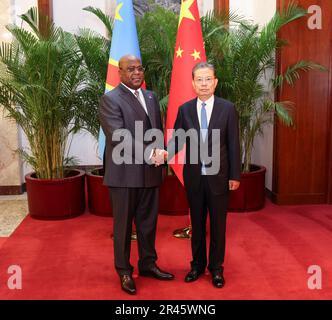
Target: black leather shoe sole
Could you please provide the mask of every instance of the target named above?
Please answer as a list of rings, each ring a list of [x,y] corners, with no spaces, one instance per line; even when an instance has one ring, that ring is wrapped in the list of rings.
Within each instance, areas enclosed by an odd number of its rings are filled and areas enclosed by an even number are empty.
[[[122,290],[127,293],[131,295],[135,295],[136,293],[136,289],[129,289],[122,286],[121,285]]]
[[[140,277],[141,276],[154,278],[160,280],[172,280],[174,279],[174,275],[170,274],[158,274],[151,271],[143,271],[139,272]]]

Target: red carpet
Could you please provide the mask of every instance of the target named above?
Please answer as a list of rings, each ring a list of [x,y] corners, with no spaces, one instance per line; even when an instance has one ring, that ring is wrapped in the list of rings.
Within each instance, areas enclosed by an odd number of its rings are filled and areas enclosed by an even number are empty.
[[[0,237],[0,249],[2,246],[8,238],[9,237]]]
[[[158,264],[161,268],[175,273],[176,279],[170,282],[162,282],[154,279],[139,277],[135,274],[138,294],[132,297],[122,292],[113,265],[113,243],[110,237],[112,226],[112,218],[98,217],[87,213],[73,219],[61,221],[40,221],[27,217],[13,234],[0,248],[0,299],[187,299],[311,299],[332,299],[332,206],[277,206],[267,202],[265,209],[255,213],[230,213],[228,217],[227,244],[225,271],[226,286],[222,289],[216,289],[212,287],[210,276],[206,275],[194,283],[187,284],[182,281],[189,268],[190,254],[190,241],[177,239],[172,236],[172,230],[187,225],[187,216],[159,216],[157,239]],[[22,270],[22,290],[10,290],[7,286],[8,275],[7,270],[10,265],[19,265]],[[322,290],[308,290],[307,282],[309,277],[308,271],[309,265],[319,265],[322,270]],[[132,263],[136,268],[137,256],[137,244],[132,242]]]

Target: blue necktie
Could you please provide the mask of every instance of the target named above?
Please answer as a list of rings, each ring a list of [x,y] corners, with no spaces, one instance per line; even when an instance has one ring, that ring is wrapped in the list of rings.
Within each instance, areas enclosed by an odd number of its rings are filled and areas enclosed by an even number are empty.
[[[204,101],[201,106],[202,106],[201,111],[201,132],[203,140],[204,141],[206,137],[207,133],[208,125],[207,121],[207,117],[206,108],[205,109],[206,104]]]
[[[207,133],[208,125],[207,121],[207,117],[206,108],[205,109],[206,104],[204,101],[201,106],[202,106],[201,111],[201,130],[202,140],[204,141],[206,137]],[[206,169],[204,165],[204,162],[202,162],[202,166],[201,171],[202,175],[206,175]]]

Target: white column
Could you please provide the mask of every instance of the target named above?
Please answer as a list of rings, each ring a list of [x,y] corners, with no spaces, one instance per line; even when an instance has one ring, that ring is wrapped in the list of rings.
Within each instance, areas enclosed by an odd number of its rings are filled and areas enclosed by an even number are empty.
[[[214,0],[198,0],[197,2],[200,14],[200,16],[204,15],[208,12],[212,10],[213,10],[214,6]]]
[[[21,25],[25,28],[30,29],[22,20],[19,16],[27,12],[30,8],[34,7],[38,7],[38,0],[5,0],[10,3],[10,23],[17,24],[15,25],[21,26]],[[24,133],[20,127],[17,127],[15,123],[15,128],[16,132],[15,133],[16,140],[14,149],[21,148],[25,149],[29,148],[29,144],[26,137]],[[24,175],[33,169],[25,163],[24,164],[20,159],[18,167],[19,176],[18,180],[20,185],[24,181]],[[11,174],[7,173],[5,174],[8,176]],[[1,127],[0,132],[2,132]],[[2,22],[0,25],[3,25]],[[0,184],[1,186],[1,181]]]
[[[276,11],[276,0],[248,0],[242,1],[244,0],[230,0],[230,11],[235,12],[243,16],[249,20],[262,26],[271,19]]]
[[[12,120],[6,118],[7,113],[0,106],[0,186],[8,186],[12,187],[17,186],[21,186],[23,180],[21,176],[21,161],[16,151],[20,147],[19,142],[19,136],[17,124]],[[10,42],[12,39],[10,32],[6,29],[6,25],[16,22],[15,13],[18,12],[22,13],[20,8],[17,10],[15,1],[7,0],[1,0],[0,5],[0,42]]]
[[[90,6],[100,8],[104,13],[108,13],[108,11],[114,7],[115,0],[53,0],[53,19],[55,24],[62,27],[65,30],[69,32],[76,33],[79,28],[89,28],[100,33],[100,34],[105,35],[105,28],[102,22],[93,14],[89,12],[83,10],[83,8]]]

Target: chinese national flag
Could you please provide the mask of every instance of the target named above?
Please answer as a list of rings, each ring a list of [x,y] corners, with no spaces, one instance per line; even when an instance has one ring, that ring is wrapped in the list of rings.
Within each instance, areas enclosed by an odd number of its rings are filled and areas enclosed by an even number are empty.
[[[196,97],[195,93],[192,86],[192,68],[198,63],[206,60],[205,51],[203,41],[202,32],[197,2],[196,0],[182,0],[179,22],[175,49],[169,98],[166,125],[166,141],[168,142],[172,136],[171,132],[174,127],[174,125],[179,107],[184,103]],[[171,166],[179,180],[180,180],[183,185],[183,161],[185,152],[184,149],[171,161]]]

